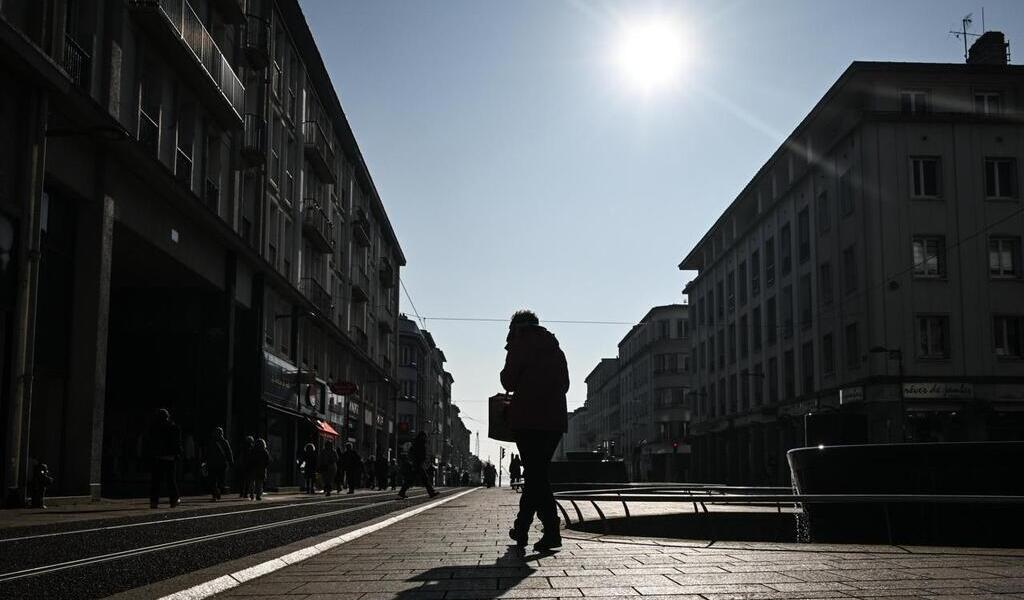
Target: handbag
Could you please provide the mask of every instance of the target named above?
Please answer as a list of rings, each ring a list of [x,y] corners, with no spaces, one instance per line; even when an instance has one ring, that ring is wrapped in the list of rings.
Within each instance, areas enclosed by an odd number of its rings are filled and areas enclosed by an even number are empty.
[[[497,394],[489,399],[488,437],[494,440],[514,443],[515,439],[512,432],[509,428],[508,417],[508,413],[511,397],[506,394]]]

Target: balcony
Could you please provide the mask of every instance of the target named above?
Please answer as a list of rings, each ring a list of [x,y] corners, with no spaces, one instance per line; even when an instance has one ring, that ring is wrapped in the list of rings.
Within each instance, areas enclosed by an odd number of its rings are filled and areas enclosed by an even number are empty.
[[[362,267],[358,267],[352,270],[351,285],[351,294],[353,302],[364,302],[368,300],[369,296],[369,278],[365,271]]]
[[[305,154],[311,166],[323,183],[332,184],[336,182],[333,171],[334,151],[326,134],[316,121],[306,121],[303,125],[303,133]]]
[[[303,221],[303,230],[307,238],[314,247],[324,253],[332,253],[334,248],[333,231],[333,225],[324,211],[314,199],[308,198],[304,200]]]
[[[186,0],[128,0],[128,6],[137,16],[140,23],[150,35],[153,41],[163,47],[166,52],[165,56],[189,83],[213,114],[228,128],[242,127],[242,113],[244,102],[244,87],[211,35]]]
[[[369,222],[365,210],[360,207],[354,212],[356,213],[352,223],[353,227],[353,237],[356,243],[363,247],[368,247],[370,243]]]
[[[395,272],[393,264],[390,259],[386,257],[382,257],[380,261],[379,274],[381,284],[386,289],[393,287],[395,283]]]
[[[319,312],[324,315],[329,317],[333,309],[333,303],[330,294],[314,278],[303,278],[300,283],[301,291],[314,305]]]
[[[367,352],[369,347],[369,339],[367,334],[360,326],[355,326],[354,329],[355,342],[358,347],[365,352]]]
[[[88,91],[90,82],[90,78],[91,56],[70,36],[65,36],[62,64],[63,69],[76,87]]]
[[[243,28],[242,47],[247,60],[251,67],[256,70],[261,70],[267,67],[270,61],[270,21],[255,14],[246,14]]]
[[[261,115],[246,113],[243,117],[243,135],[241,149],[242,156],[247,166],[252,167],[258,166],[264,163],[266,159],[266,122]]]
[[[385,313],[378,321],[378,325],[380,333],[389,334],[393,332],[393,324],[390,317]]]

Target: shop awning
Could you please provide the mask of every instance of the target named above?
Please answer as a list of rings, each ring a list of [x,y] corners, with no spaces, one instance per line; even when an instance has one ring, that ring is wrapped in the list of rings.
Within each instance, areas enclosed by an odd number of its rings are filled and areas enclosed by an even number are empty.
[[[322,433],[336,438],[339,434],[330,424],[326,422],[321,420],[316,420],[316,428]]]

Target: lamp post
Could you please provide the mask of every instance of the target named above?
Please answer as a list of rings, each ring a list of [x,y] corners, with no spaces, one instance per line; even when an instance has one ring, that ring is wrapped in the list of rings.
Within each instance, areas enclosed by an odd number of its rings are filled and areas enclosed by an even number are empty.
[[[901,348],[888,348],[881,346],[875,346],[869,349],[869,353],[887,353],[886,362],[886,369],[888,372],[888,360],[895,359],[898,364],[898,379],[897,383],[898,391],[899,420],[900,438],[900,442],[906,442],[905,417],[905,400],[903,390],[903,378],[904,374],[903,367],[903,358]]]

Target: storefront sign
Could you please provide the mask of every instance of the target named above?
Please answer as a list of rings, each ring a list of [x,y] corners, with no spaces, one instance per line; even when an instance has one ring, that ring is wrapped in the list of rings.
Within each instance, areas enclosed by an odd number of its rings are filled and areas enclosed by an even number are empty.
[[[864,400],[864,389],[861,385],[856,387],[846,388],[841,389],[839,393],[839,401],[841,405],[844,404],[856,402],[860,402]]]
[[[287,406],[294,406],[295,396],[294,382],[289,383],[286,375],[286,371],[295,371],[293,366],[268,353],[264,353],[263,378],[263,392],[264,400]]]
[[[969,383],[904,383],[902,387],[902,391],[904,399],[970,399],[974,397],[973,389],[973,385]]]
[[[344,381],[336,381],[329,384],[330,387],[333,393],[344,396],[354,395],[358,395],[359,391],[358,385],[352,382]]]

